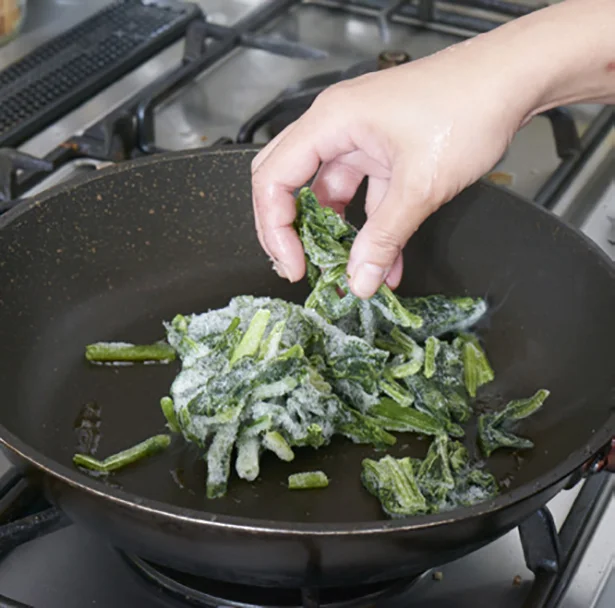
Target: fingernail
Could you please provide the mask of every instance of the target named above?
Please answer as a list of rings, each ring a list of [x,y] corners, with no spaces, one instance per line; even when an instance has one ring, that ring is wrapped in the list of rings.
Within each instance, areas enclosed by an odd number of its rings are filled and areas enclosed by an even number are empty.
[[[288,279],[288,273],[286,269],[282,263],[278,261],[274,260],[272,260],[274,272],[275,271],[281,279]]]
[[[385,277],[386,273],[384,269],[374,264],[365,262],[361,264],[354,272],[351,279],[351,287],[354,294],[360,298],[365,299],[371,297],[378,289],[381,285]]]

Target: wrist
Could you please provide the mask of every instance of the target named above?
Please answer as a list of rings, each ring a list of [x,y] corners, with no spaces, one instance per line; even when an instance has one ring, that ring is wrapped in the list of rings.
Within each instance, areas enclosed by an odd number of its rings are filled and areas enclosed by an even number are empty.
[[[514,65],[510,68],[517,80],[514,85],[525,98],[525,119],[556,106],[585,102],[615,103],[615,0],[566,0],[506,24],[492,33],[500,36],[499,44],[505,46],[507,56]]]

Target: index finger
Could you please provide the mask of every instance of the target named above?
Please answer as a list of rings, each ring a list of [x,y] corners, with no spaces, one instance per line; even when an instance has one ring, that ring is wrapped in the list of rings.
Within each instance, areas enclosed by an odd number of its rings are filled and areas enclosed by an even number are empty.
[[[306,271],[303,249],[293,226],[296,214],[294,191],[306,184],[318,169],[320,163],[329,161],[353,148],[350,139],[340,132],[340,128],[331,128],[330,120],[317,120],[308,112],[296,122],[291,130],[268,150],[267,146],[261,153],[263,160],[257,164],[252,174],[253,199],[255,218],[265,250],[272,257],[277,268],[292,282],[300,280]]]

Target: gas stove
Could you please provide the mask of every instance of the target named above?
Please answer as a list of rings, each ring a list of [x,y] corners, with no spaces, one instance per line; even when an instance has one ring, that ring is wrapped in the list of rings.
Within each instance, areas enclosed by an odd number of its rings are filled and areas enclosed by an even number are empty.
[[[15,119],[5,134],[0,130],[0,212],[57,183],[126,159],[171,150],[266,141],[307,108],[319,91],[339,80],[425,56],[536,8],[532,2],[496,0],[466,0],[457,3],[387,0],[200,0],[189,7],[165,0],[143,2],[154,11],[133,27],[114,10],[140,10],[135,0],[117,3],[100,0],[48,0],[30,4],[23,34],[0,51],[0,70],[38,49],[43,69],[77,81],[73,87],[44,89],[34,127]],[[220,607],[408,607],[473,606],[478,602],[503,608],[615,606],[614,550],[615,484],[607,475],[598,475],[565,490],[513,532],[478,551],[415,579],[362,588],[322,590],[282,590],[242,587],[186,576],[120,553],[83,529],[71,524],[42,497],[39,490],[1,458],[0,467],[0,607],[67,608],[88,606],[143,607],[215,606]],[[496,168],[486,177],[551,210],[589,235],[611,258],[615,260],[615,162],[612,106],[581,105],[554,110],[533,120],[519,132]],[[68,47],[80,65],[100,67],[83,73],[101,77],[87,89],[67,68]],[[100,46],[84,60],[65,33],[73,27]],[[130,37],[125,57],[105,51],[108,36]],[[22,61],[22,69],[34,79],[37,75]],[[0,119],[6,119],[4,102],[0,101]],[[60,113],[60,94],[66,94]]]

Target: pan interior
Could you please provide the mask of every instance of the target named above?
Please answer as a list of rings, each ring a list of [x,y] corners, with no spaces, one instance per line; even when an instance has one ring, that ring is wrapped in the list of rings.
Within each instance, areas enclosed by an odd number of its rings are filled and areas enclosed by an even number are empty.
[[[252,153],[238,150],[177,155],[110,171],[92,180],[59,190],[0,230],[0,337],[4,403],[0,420],[6,428],[50,458],[68,466],[79,442],[75,426],[88,403],[101,408],[99,456],[104,457],[165,428],[158,400],[167,393],[178,366],[91,367],[83,360],[84,345],[97,340],[154,341],[163,337],[162,321],[179,313],[199,312],[224,305],[236,294],[272,295],[301,303],[308,292],[305,281],[295,286],[278,279],[260,248],[253,227],[249,173]],[[472,186],[425,223],[405,250],[405,275],[399,292],[407,296],[432,293],[482,295],[488,298],[493,310],[480,329],[497,378],[481,395],[480,403],[487,404],[530,395],[541,386],[553,391],[543,410],[520,427],[520,433],[533,439],[536,447],[517,458],[508,452],[494,455],[488,465],[499,479],[508,478],[512,488],[533,482],[574,452],[585,448],[596,430],[613,424],[614,397],[612,355],[615,301],[613,270],[586,242],[553,218],[499,189],[481,184]],[[269,453],[263,456],[260,479],[251,485],[233,475],[227,497],[209,502],[204,497],[205,464],[196,450],[177,438],[168,452],[112,476],[109,481],[138,496],[213,513],[292,522],[362,522],[383,518],[377,501],[360,486],[361,459],[381,456],[371,448],[339,439],[327,448],[298,450],[294,463],[282,463]],[[287,474],[317,468],[326,471],[332,482],[326,491],[292,492],[285,489]],[[392,454],[423,456],[428,441],[401,434]]]

